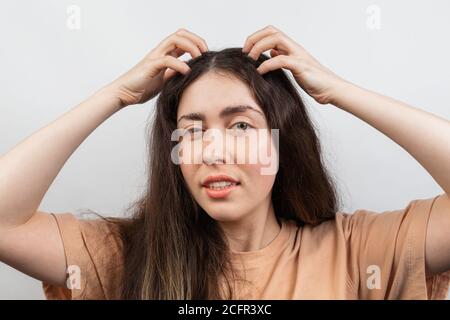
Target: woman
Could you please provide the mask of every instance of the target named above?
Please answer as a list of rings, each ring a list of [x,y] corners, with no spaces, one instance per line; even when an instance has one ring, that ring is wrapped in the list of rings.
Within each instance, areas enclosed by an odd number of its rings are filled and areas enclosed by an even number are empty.
[[[450,176],[449,121],[349,83],[320,64],[298,44],[273,26],[269,26],[248,37],[243,47],[211,52],[202,38],[182,28],[165,39],[132,69],[54,122],[32,135],[0,159],[0,173],[2,177],[0,210],[1,226],[0,256],[2,261],[42,281],[48,299],[207,299],[223,298],[294,299],[443,299],[447,294],[450,271]],[[289,69],[300,87],[321,104],[332,104],[370,124],[399,144],[419,161],[446,192],[433,198],[412,200],[405,208],[380,214],[360,209],[352,215],[338,211],[337,197],[333,183],[323,166],[319,142],[299,94],[281,68]],[[83,140],[108,117],[127,106],[145,102],[158,95],[156,117],[151,131],[150,166],[147,192],[134,204],[132,216],[126,218],[78,219],[70,212],[57,215],[36,211],[46,191],[67,159]],[[247,160],[260,153],[267,155],[268,162]],[[194,58],[186,63],[177,58],[187,52]],[[269,49],[271,57],[261,54]]]

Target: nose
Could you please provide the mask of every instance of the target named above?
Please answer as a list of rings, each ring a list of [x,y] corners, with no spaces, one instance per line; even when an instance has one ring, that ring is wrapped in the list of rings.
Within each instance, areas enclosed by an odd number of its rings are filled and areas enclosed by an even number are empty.
[[[224,150],[224,138],[222,133],[218,130],[207,130],[203,140],[210,142],[203,148],[202,155],[202,162],[208,165],[215,164],[225,164],[225,158],[223,150]]]
[[[217,164],[223,164],[225,163],[223,159],[223,157],[214,155],[210,156],[203,156],[203,162],[208,165]]]

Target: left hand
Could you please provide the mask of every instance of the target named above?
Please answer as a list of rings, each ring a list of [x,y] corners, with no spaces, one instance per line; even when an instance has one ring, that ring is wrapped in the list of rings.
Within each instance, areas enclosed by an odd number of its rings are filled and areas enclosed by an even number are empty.
[[[291,71],[296,81],[303,90],[321,104],[327,104],[333,102],[336,87],[341,83],[345,81],[330,70],[322,65],[301,46],[279,30],[273,26],[269,25],[263,29],[256,32],[247,38],[243,48],[243,52],[248,53],[249,57],[255,60],[259,58],[260,54],[270,49],[271,58],[263,62],[256,70],[261,74],[280,68],[286,68]]]

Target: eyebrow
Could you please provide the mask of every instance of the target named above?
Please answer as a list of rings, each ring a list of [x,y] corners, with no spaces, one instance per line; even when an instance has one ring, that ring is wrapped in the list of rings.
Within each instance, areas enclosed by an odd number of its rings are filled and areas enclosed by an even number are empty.
[[[239,113],[243,113],[247,111],[252,111],[257,113],[263,116],[264,118],[264,114],[260,111],[248,105],[238,105],[234,106],[228,106],[226,107],[220,112],[219,117],[222,118]],[[205,121],[205,115],[202,113],[197,113],[199,112],[195,113],[191,113],[181,116],[177,121],[177,123],[181,121],[182,119],[193,120],[198,120]]]

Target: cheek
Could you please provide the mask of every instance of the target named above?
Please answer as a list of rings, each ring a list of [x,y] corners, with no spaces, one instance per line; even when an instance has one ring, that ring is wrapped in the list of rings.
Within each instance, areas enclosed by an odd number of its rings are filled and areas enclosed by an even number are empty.
[[[252,171],[258,171],[259,174],[263,176],[275,176],[278,170],[279,157],[277,149],[278,143],[278,136],[266,130],[260,130],[257,132],[253,133],[247,137],[243,138],[237,145],[236,151],[235,153],[236,163],[247,164],[252,165]],[[267,179],[271,181],[271,178]]]
[[[186,165],[198,165],[202,164],[202,156],[204,147],[203,144],[204,144],[201,138],[197,138],[195,139],[183,139],[177,146],[177,148],[172,151],[173,157],[177,159],[181,165],[185,164]],[[185,169],[191,171],[193,169]]]
[[[193,189],[195,182],[194,183],[194,178],[196,170],[196,166],[191,164],[180,164],[180,168],[184,179],[191,190]]]
[[[277,149],[278,143],[278,136],[272,135],[268,132],[259,135],[259,138],[252,143],[246,144],[245,150],[240,150],[240,154],[245,154],[250,158],[257,159],[253,162],[249,162],[241,167],[247,174],[247,188],[253,198],[264,198],[271,191],[275,181],[277,170],[278,172],[278,162],[279,158]]]
[[[247,165],[241,166],[242,170],[246,173],[246,183],[245,187],[252,197],[260,198],[261,197],[265,197],[271,190],[275,182],[276,174],[261,174],[265,167],[258,164],[254,165]]]

